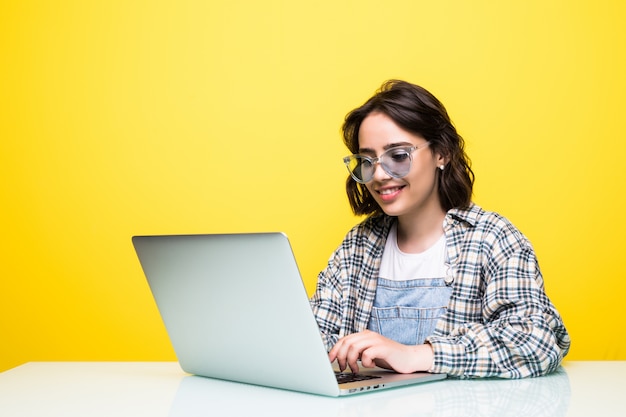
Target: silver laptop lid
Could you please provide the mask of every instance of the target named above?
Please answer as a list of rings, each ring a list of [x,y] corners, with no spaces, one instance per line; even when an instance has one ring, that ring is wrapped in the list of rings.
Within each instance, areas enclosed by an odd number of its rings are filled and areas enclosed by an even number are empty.
[[[248,383],[334,396],[340,393],[325,350],[287,237],[281,233],[156,236],[134,236],[133,243],[182,369],[193,374]]]

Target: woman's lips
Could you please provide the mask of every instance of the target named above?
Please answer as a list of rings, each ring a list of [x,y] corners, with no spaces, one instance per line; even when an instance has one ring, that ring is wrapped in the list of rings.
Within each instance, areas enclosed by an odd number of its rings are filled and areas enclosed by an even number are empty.
[[[376,190],[376,191],[380,197],[383,202],[388,202],[394,200],[400,193],[404,187],[405,186],[399,186],[395,187],[389,187],[383,188]]]

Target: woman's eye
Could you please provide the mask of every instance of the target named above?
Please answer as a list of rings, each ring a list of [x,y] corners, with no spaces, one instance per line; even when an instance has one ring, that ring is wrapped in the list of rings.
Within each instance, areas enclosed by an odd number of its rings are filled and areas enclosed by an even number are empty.
[[[390,155],[391,157],[394,162],[401,162],[406,160],[409,156],[409,154],[405,151],[398,151],[394,152]]]

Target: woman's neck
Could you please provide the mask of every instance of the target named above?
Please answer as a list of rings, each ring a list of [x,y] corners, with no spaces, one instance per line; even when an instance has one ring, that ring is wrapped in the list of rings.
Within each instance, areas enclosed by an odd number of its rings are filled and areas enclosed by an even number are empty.
[[[418,214],[398,216],[397,239],[398,246],[404,253],[420,253],[426,250],[436,243],[443,233],[443,223],[446,213],[440,206],[432,209],[423,211]]]

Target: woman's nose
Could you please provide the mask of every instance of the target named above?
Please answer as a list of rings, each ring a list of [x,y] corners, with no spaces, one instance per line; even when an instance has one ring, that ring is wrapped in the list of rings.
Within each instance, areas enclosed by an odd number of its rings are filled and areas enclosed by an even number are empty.
[[[380,181],[385,180],[391,178],[391,177],[385,170],[382,165],[380,161],[376,161],[375,165],[374,163],[374,168],[373,179],[379,180]]]

